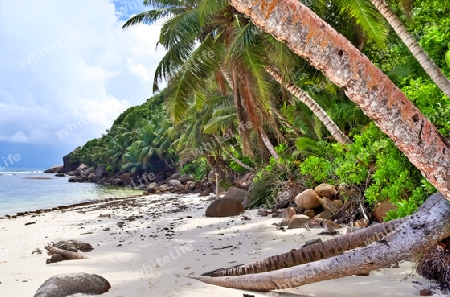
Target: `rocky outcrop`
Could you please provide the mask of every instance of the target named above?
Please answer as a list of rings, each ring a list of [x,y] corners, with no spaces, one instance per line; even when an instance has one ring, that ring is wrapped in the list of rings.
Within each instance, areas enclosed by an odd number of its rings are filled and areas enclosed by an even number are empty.
[[[61,171],[61,172],[66,173],[72,171],[74,171],[81,163],[78,161],[74,161],[76,162],[71,161],[71,156],[81,147],[79,147],[74,150],[74,151],[63,157],[63,167]]]
[[[78,293],[90,295],[99,295],[108,292],[111,287],[110,283],[103,277],[95,274],[81,273],[75,273],[73,274],[64,274],[51,277],[43,283],[35,293],[34,297],[64,297],[73,295]]]
[[[58,165],[54,166],[44,171],[44,173],[58,173],[62,172],[63,166],[64,165]]]
[[[205,215],[207,217],[224,217],[235,216],[241,214],[245,212],[244,208],[239,200],[231,198],[220,198],[215,200],[210,204],[206,210]]]

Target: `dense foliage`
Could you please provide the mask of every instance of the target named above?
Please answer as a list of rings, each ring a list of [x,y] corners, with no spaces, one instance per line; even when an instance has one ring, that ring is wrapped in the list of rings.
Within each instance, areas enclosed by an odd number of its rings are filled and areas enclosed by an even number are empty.
[[[272,204],[288,182],[297,181],[310,188],[324,182],[355,187],[361,191],[366,203],[371,206],[387,198],[399,208],[390,214],[390,218],[400,217],[412,213],[434,189],[420,173],[383,133],[346,97],[345,92],[328,81],[323,75],[293,53],[284,45],[254,26],[249,19],[238,13],[224,0],[188,0],[181,1],[159,0],[143,2],[151,9],[131,18],[123,27],[141,23],[151,24],[163,20],[159,43],[168,51],[155,72],[154,90],[163,79],[169,82],[167,89],[138,106],[130,108],[119,116],[109,131],[100,138],[89,141],[73,155],[73,159],[79,160],[89,165],[107,164],[109,172],[168,171],[176,169],[202,180],[212,169],[220,174],[222,180],[232,182],[237,174],[254,170],[256,177],[253,186],[253,205]],[[320,1],[305,1],[315,12],[345,36],[396,83],[408,97],[438,128],[445,137],[450,138],[450,102],[428,76],[402,42],[368,0],[324,0]],[[417,0],[410,6],[391,1],[390,5],[445,75],[450,76],[450,8],[438,0]],[[307,107],[286,90],[266,71],[267,67],[277,69],[286,81],[294,84],[310,95],[352,140],[353,144],[339,145],[331,138],[327,128]]]

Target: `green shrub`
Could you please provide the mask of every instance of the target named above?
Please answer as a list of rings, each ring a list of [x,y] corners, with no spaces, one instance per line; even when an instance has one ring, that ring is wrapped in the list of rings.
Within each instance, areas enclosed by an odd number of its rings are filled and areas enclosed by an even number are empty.
[[[188,174],[192,175],[195,180],[200,180],[206,176],[209,168],[206,159],[202,157],[192,161],[192,162],[185,165],[183,167],[181,170],[181,174]]]

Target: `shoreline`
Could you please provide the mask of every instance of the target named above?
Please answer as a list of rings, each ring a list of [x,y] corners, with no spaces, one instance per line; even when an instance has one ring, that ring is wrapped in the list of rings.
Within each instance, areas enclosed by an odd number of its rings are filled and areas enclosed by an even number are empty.
[[[98,204],[111,201],[130,199],[145,196],[145,194],[139,194],[141,195],[136,195],[124,197],[116,198],[110,198],[102,199],[91,201],[86,201],[72,204],[64,205],[60,205],[53,207],[49,208],[35,209],[26,211],[22,211],[10,214],[6,214],[0,217],[0,221],[2,219],[12,219],[20,217],[23,217],[27,215],[36,215],[44,213],[49,213],[53,211],[62,210],[70,210],[70,209],[82,206],[88,206],[94,204]]]
[[[243,215],[223,218],[207,218],[203,216],[210,197],[197,197],[198,195],[164,194],[115,199],[111,201],[95,202],[39,213],[30,213],[14,218],[0,219],[0,236],[2,243],[0,250],[0,289],[5,296],[33,296],[39,286],[48,278],[63,273],[82,272],[99,274],[109,281],[112,287],[109,292],[102,295],[106,297],[129,296],[241,296],[245,293],[255,296],[269,296],[264,293],[230,289],[205,284],[189,278],[214,269],[249,263],[273,255],[283,253],[301,246],[308,240],[319,238],[326,240],[333,236],[319,236],[320,229],[288,229],[284,233],[272,225],[282,219],[257,216],[257,210],[247,210]],[[436,285],[417,275],[412,262],[402,262],[399,268],[378,269],[367,276],[356,276],[321,282],[283,291],[278,296],[352,297],[405,296],[418,296],[420,290],[430,288],[437,293]],[[44,246],[48,243],[72,239],[91,243],[95,250],[83,254],[90,259],[68,260],[53,264],[44,264],[49,257],[45,254]],[[44,252],[40,254],[32,253],[37,247]],[[251,220],[243,219],[244,215]]]

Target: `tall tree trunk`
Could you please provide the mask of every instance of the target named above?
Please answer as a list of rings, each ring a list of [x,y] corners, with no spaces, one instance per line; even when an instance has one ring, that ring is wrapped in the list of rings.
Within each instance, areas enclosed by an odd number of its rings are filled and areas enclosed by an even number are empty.
[[[293,84],[283,80],[281,73],[273,67],[267,67],[266,70],[275,80],[292,94],[296,98],[307,106],[317,117],[321,121],[331,134],[338,143],[343,144],[348,144],[352,142],[340,129],[328,115],[320,106],[315,100],[310,97],[308,93],[307,93],[299,87]]]
[[[319,261],[274,271],[238,276],[228,276],[218,277],[202,276],[195,278],[207,283],[234,288],[259,291],[290,288],[320,281],[369,272],[410,258],[425,250],[450,234],[450,203],[440,194],[435,194],[428,198],[416,214],[409,217],[406,221],[380,241],[370,244],[369,246],[349,251],[339,255]]]
[[[224,71],[223,73],[225,78],[229,84],[230,87],[233,92],[233,97],[236,108],[238,122],[241,123],[241,122],[246,123],[247,119],[246,112],[242,103],[238,89],[235,85],[237,81],[237,76],[236,69],[233,69],[232,72],[231,81],[230,81],[230,76],[228,72]],[[242,148],[243,154],[247,156],[253,157],[254,155],[252,148],[250,146],[250,134],[248,130],[243,125],[238,125],[239,129],[239,135],[241,136]]]
[[[279,156],[269,138],[262,127],[259,127],[258,132],[265,146],[273,157],[274,157],[277,162],[279,160]]]
[[[276,107],[277,106],[273,106],[272,109],[273,112],[279,119],[281,121],[290,129],[295,133],[295,135],[299,137],[303,135],[302,134],[296,127],[292,126],[289,122],[281,113]]]
[[[238,89],[237,85],[238,77],[235,68],[233,71],[233,76],[230,76],[228,72],[221,66],[221,70],[230,87],[234,93],[234,98],[238,115],[238,121],[239,119],[239,113],[245,112],[248,116],[248,112],[246,109],[244,104],[242,104],[241,95]],[[252,123],[258,131],[258,135],[271,155],[278,161],[279,157],[276,151],[269,138],[266,134],[262,127],[259,125],[259,121],[255,122],[253,119]],[[245,129],[240,126],[240,131]],[[243,152],[245,147],[245,142],[243,145]],[[229,83],[231,78],[231,84]],[[249,132],[243,131],[247,133]],[[243,138],[243,142],[245,141]],[[246,145],[249,146],[249,144]]]
[[[422,173],[446,198],[450,200],[450,143],[441,135],[433,124],[423,115],[388,77],[372,64],[370,60],[366,57],[347,40],[300,2],[296,0],[258,0],[229,0],[230,4],[240,12],[250,17],[255,24],[279,40],[284,42],[296,53],[309,61],[311,65],[320,70],[336,85],[343,88],[350,99],[363,109],[366,115],[373,119],[380,129],[390,137],[396,145]]]
[[[384,0],[371,0],[372,3],[388,22],[416,59],[426,72],[446,96],[450,98],[450,80],[446,77],[435,63],[431,59],[428,55],[415,39],[413,35],[408,31],[406,27]]]

